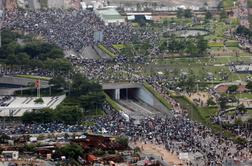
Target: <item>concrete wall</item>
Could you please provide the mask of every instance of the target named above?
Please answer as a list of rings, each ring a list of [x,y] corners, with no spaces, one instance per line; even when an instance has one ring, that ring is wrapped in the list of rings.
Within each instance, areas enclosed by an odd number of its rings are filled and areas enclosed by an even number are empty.
[[[158,101],[158,99],[154,98],[156,97],[151,94],[153,93],[151,93],[146,89],[143,87],[141,88],[139,88],[136,92],[136,94],[135,94],[137,98],[138,98],[144,102],[157,109],[157,110],[168,111],[168,110],[163,104]]]
[[[64,8],[64,0],[48,0],[48,8]]]

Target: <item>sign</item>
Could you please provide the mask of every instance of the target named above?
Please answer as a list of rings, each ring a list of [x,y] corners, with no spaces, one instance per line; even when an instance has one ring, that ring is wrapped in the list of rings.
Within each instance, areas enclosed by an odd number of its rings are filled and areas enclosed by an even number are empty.
[[[103,31],[97,31],[95,32],[94,33],[94,41],[97,42],[102,42],[103,40]]]
[[[36,80],[35,82],[35,86],[37,89],[40,88],[40,80]]]

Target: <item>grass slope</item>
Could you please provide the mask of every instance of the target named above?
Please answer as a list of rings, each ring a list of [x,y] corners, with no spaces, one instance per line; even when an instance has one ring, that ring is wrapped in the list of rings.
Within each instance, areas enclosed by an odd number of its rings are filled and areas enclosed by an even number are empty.
[[[99,44],[98,47],[100,49],[106,54],[110,56],[111,58],[115,58],[117,56],[109,50],[104,46],[101,44]]]
[[[115,101],[112,99],[111,99],[109,95],[107,95],[104,91],[105,97],[106,95],[106,100],[111,106],[113,108],[117,111],[119,112],[122,111]]]

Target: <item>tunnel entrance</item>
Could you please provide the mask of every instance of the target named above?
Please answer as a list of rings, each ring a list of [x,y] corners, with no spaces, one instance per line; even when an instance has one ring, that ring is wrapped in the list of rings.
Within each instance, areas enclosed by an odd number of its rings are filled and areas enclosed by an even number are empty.
[[[141,116],[145,117],[145,115],[152,115],[157,113],[161,111],[165,112],[169,110],[157,99],[153,95],[153,94],[143,87],[139,87],[119,86],[121,87],[111,85],[111,86],[106,89],[104,89],[104,91],[111,99],[115,100],[118,105],[122,108],[122,110],[126,111],[126,114],[132,115]]]
[[[132,88],[128,89],[120,89],[120,99],[126,100],[129,99],[136,99],[136,95],[138,88]]]
[[[138,92],[139,88],[124,88],[122,89],[116,89],[104,90],[106,94],[108,94],[112,99],[117,100],[122,100],[133,99],[137,99],[137,90]]]
[[[111,90],[104,90],[105,93],[109,96],[111,97],[109,98],[115,99],[114,95],[115,97],[115,90],[113,89],[109,89]]]

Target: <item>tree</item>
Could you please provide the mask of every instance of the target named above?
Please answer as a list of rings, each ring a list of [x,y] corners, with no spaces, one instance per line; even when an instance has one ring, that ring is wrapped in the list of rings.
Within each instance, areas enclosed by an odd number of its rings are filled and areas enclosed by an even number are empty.
[[[70,62],[65,59],[64,56],[63,50],[56,46],[52,44],[43,42],[37,40],[33,40],[27,36],[19,35],[13,32],[3,30],[2,35],[2,46],[0,49],[0,60],[6,64],[15,65],[25,66],[30,69],[37,68],[41,68],[51,70],[64,71],[68,71],[72,69]],[[20,44],[17,40],[19,39],[23,39],[25,40],[24,45],[20,45]]]
[[[216,105],[216,104],[211,96],[209,99],[208,97],[207,104],[209,106],[210,106],[213,105],[211,106],[215,105]]]
[[[232,85],[228,86],[228,91],[227,89],[228,93],[235,93],[237,91],[238,87],[237,85]]]
[[[78,73],[73,76],[71,88],[71,95],[80,97],[82,95],[86,95],[90,92],[97,92],[102,91],[102,86],[99,84],[95,82],[90,81],[82,75]]]
[[[121,136],[119,136],[116,138],[116,142],[126,148],[127,146],[128,148],[128,145],[129,141],[127,137]]]
[[[6,143],[7,141],[8,139],[9,141],[10,137],[4,133],[1,133],[0,136],[0,143]]]
[[[163,26],[168,26],[169,24],[169,20],[167,19],[166,18],[163,22]]]
[[[165,51],[167,48],[167,42],[166,41],[162,41],[160,45],[159,44],[159,49],[161,53]]]
[[[142,7],[140,3],[137,3],[137,11],[141,11]]]
[[[93,92],[86,95],[82,95],[80,98],[82,107],[86,110],[95,110],[100,109],[102,108],[102,104],[103,104],[105,100],[105,96],[103,92],[101,91],[99,92]]]
[[[195,44],[191,41],[188,41],[187,44],[185,51],[187,53],[192,56],[196,56],[198,53],[198,49]]]
[[[66,106],[62,105],[64,106],[59,106],[55,111],[55,116],[59,122],[61,122],[67,124],[75,124],[77,123],[82,119],[83,115],[78,106]]]
[[[212,13],[209,11],[207,11],[205,15],[205,19],[208,20],[212,19]]]
[[[220,10],[223,10],[224,6],[224,2],[222,1],[220,1],[217,7],[219,11]]]
[[[185,9],[184,12],[184,17],[187,18],[191,18],[192,17],[192,13],[191,9]]]
[[[179,7],[176,13],[177,18],[182,18],[184,15],[184,9],[180,8]]]
[[[29,55],[26,53],[23,52],[16,54],[18,61],[18,65],[25,65],[23,66],[29,65],[30,59]]]
[[[235,139],[235,141],[236,143],[244,146],[247,142],[247,140],[246,139],[239,136]]]
[[[226,19],[228,16],[226,11],[225,10],[221,10],[220,17],[221,20]]]
[[[206,51],[208,47],[208,41],[203,38],[205,37],[201,36],[198,36],[197,39],[197,46],[199,54],[204,54]]]
[[[45,103],[44,102],[42,98],[37,98],[39,99],[35,99],[34,102],[34,103],[39,104]]]
[[[252,91],[252,81],[248,81],[246,85],[246,88],[250,91]]]
[[[82,157],[84,155],[84,151],[82,147],[79,145],[75,143],[73,143],[71,144],[65,145],[64,147],[60,148],[59,152],[60,154],[65,156],[69,159],[73,159],[77,160],[80,155]]]
[[[49,80],[49,85],[52,85],[55,90],[58,90],[66,88],[66,86],[67,84],[65,79],[61,76],[57,76],[53,78],[54,79]]]
[[[228,102],[228,98],[225,96],[223,95],[218,98],[218,102],[220,106],[220,110],[222,111],[225,110],[226,106]]]
[[[22,122],[25,123],[29,124],[32,123],[47,123],[51,122],[56,119],[55,118],[52,110],[50,109],[45,109],[41,110],[35,110],[31,112],[25,112],[21,118]]]
[[[237,106],[236,109],[239,113],[243,113],[242,114],[246,112],[246,109],[244,105],[242,104],[241,104]]]

